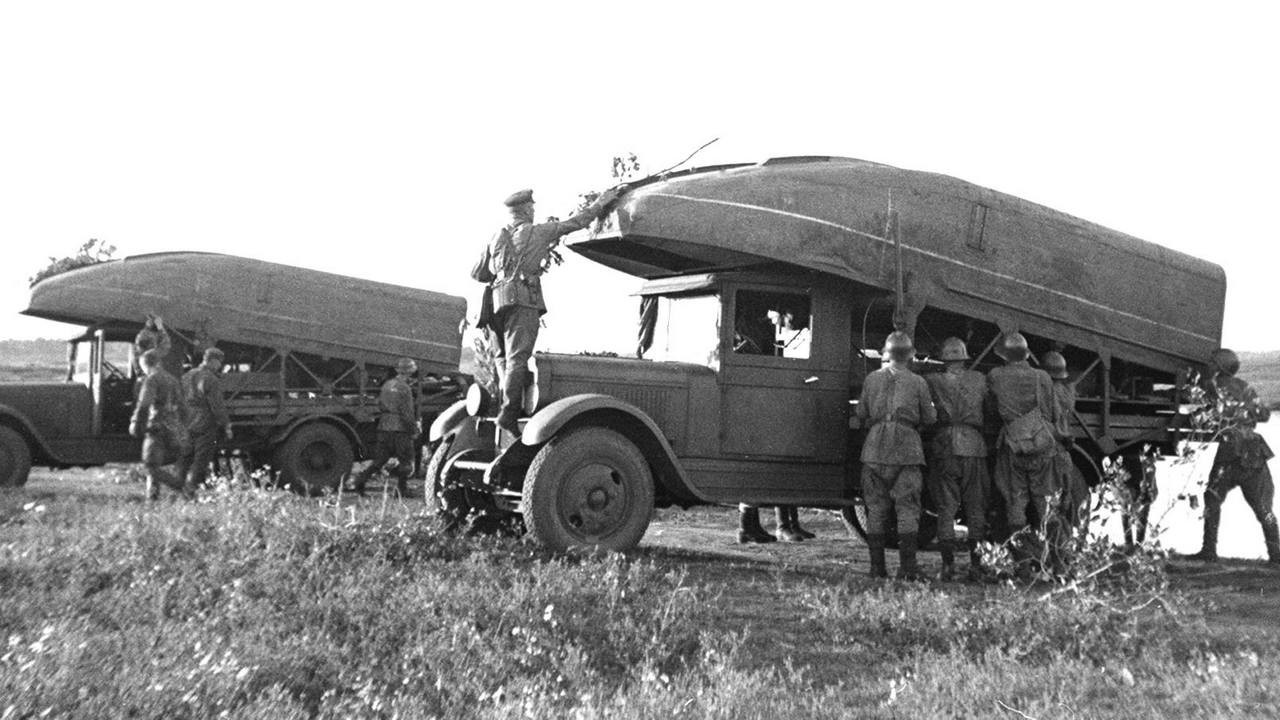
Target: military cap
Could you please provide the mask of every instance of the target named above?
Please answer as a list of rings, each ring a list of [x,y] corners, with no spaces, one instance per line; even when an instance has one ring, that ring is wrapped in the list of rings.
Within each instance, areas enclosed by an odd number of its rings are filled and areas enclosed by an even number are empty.
[[[203,358],[205,361],[216,360],[221,361],[225,359],[225,352],[216,347],[210,347],[205,350],[203,354]]]
[[[504,201],[504,205],[508,207],[514,207],[523,204],[533,202],[533,191],[530,189],[525,189],[516,192],[507,197]]]

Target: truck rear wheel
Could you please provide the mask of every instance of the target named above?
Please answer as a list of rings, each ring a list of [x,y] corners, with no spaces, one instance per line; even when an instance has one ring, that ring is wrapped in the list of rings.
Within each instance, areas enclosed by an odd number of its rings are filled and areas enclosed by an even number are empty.
[[[312,495],[337,491],[345,475],[351,470],[354,459],[354,451],[350,441],[341,430],[324,422],[314,422],[294,430],[276,451],[276,466],[280,472],[280,482],[287,484],[297,493]]]
[[[31,466],[31,452],[24,437],[13,429],[5,426],[0,426],[0,487],[18,487],[23,485],[27,482]]]
[[[574,547],[587,547],[619,551],[634,547],[647,529],[654,504],[653,478],[644,456],[632,442],[617,432],[605,428],[587,427],[555,437],[539,450],[527,472],[522,496],[523,514],[528,531],[542,544],[557,551]]]

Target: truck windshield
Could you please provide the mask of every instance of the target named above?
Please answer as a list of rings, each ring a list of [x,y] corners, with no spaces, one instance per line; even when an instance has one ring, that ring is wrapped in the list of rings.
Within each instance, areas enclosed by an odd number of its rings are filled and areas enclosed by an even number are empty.
[[[91,386],[91,379],[92,341],[80,341],[71,343],[69,350],[70,368],[69,380],[87,386]]]
[[[657,297],[657,308],[652,347],[646,356],[657,361],[674,361],[701,364],[716,369],[719,365],[720,298],[714,294],[700,295],[663,296]]]

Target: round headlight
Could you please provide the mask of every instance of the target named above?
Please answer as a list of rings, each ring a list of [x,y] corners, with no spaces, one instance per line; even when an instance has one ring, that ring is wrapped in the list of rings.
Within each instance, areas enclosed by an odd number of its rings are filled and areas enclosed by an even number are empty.
[[[478,416],[488,416],[492,402],[492,397],[485,387],[480,383],[474,383],[467,388],[465,400],[465,407],[468,415],[475,417]]]

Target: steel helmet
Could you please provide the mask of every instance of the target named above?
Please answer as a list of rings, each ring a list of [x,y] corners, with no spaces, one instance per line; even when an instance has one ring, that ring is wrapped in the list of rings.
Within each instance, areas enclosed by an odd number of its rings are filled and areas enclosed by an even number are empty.
[[[1005,335],[1001,344],[1001,350],[1000,355],[1007,361],[1013,361],[1026,360],[1029,355],[1029,349],[1026,338],[1020,332],[1013,332]]]
[[[914,347],[912,339],[907,333],[900,331],[895,331],[888,335],[886,339],[883,354],[898,360],[907,359],[911,358],[914,354]]]
[[[1063,355],[1055,351],[1048,351],[1041,356],[1041,368],[1047,372],[1051,378],[1058,379],[1066,379],[1068,375],[1066,360]]]
[[[1229,376],[1233,376],[1238,372],[1240,365],[1240,361],[1236,353],[1230,349],[1220,348],[1211,353],[1209,364],[1212,370],[1218,371]]]
[[[417,371],[417,366],[415,361],[409,358],[402,358],[398,360],[396,367],[398,372],[406,374],[412,374]]]
[[[944,362],[957,361],[962,361],[970,359],[965,342],[957,337],[948,337],[943,342],[941,347],[939,359]]]

